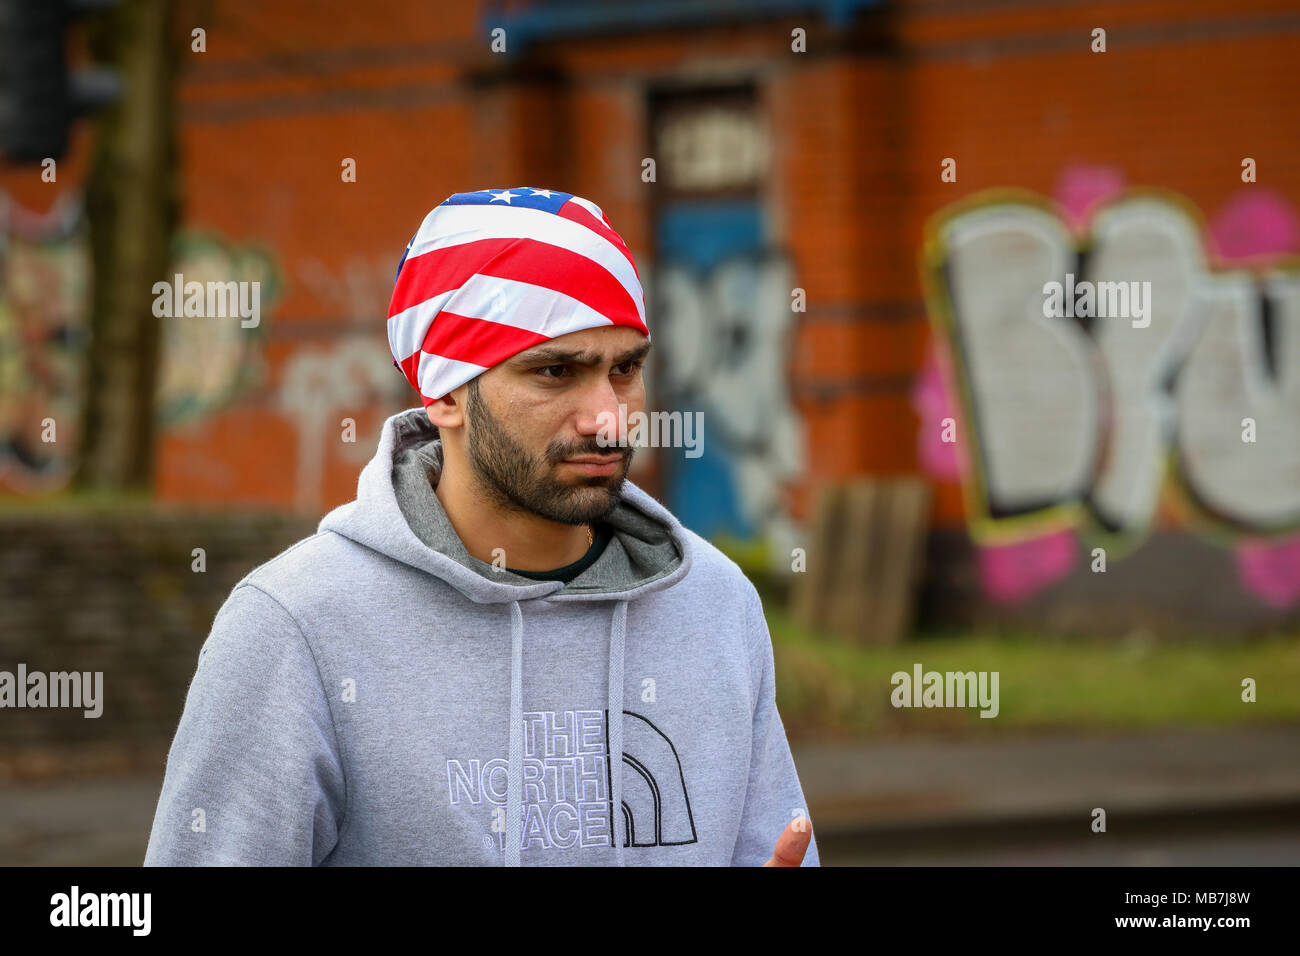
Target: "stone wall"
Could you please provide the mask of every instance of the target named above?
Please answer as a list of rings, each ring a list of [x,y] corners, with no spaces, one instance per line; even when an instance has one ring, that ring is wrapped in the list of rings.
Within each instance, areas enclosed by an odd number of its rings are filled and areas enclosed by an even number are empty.
[[[66,509],[0,514],[0,670],[16,674],[20,662],[31,672],[102,672],[103,713],[99,718],[86,718],[81,709],[0,708],[0,754],[109,748],[153,754],[169,746],[182,710],[185,694],[216,611],[242,576],[317,529],[318,517],[268,512],[240,513],[137,507],[115,511]],[[195,571],[196,549],[202,547],[207,568]]]

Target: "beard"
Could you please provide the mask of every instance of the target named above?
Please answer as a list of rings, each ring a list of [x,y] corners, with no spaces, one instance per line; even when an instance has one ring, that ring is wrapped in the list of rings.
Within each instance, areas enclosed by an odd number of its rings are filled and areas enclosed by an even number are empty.
[[[559,523],[577,525],[593,523],[607,515],[618,504],[635,449],[629,445],[618,469],[611,475],[580,475],[571,481],[560,477],[559,464],[566,458],[612,453],[610,448],[593,444],[567,447],[557,442],[550,443],[539,459],[514,440],[501,421],[493,416],[479,393],[478,381],[470,382],[467,406],[467,449],[469,462],[478,486],[502,510],[523,510]]]

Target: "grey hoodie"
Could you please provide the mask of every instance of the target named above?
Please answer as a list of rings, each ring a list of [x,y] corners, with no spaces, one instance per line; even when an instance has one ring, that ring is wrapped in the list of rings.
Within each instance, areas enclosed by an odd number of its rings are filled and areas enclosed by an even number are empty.
[[[232,589],[203,645],[169,758],[144,864],[383,865],[760,865],[768,859],[787,822],[808,812],[775,701],[772,647],[758,594],[738,566],[629,480],[607,520],[613,535],[598,558],[571,581],[528,579],[468,555],[434,491],[441,469],[441,442],[422,407],[395,414],[385,422],[376,454],[360,474],[357,498],[325,515],[316,532],[252,571]],[[814,838],[803,865],[820,863]]]

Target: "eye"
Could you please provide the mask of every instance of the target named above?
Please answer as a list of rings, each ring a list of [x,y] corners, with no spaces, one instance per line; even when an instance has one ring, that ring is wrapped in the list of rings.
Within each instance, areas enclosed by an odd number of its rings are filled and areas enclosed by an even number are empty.
[[[569,366],[561,364],[554,365],[544,366],[534,370],[538,374],[545,378],[557,378],[562,376],[556,376],[541,374],[550,369],[559,369],[567,371]]]
[[[644,364],[644,359],[632,360],[616,367],[619,368],[626,368],[627,370],[621,373],[629,376],[634,375],[641,369]]]

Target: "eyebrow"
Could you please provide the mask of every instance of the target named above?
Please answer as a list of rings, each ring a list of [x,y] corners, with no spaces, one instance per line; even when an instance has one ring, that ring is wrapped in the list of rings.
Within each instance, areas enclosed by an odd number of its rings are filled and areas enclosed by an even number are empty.
[[[593,351],[577,351],[567,350],[560,347],[541,347],[518,355],[514,363],[518,367],[539,364],[568,364],[590,367],[600,365],[604,358],[601,353]],[[647,342],[635,348],[615,357],[613,361],[614,366],[645,357],[652,346]]]

